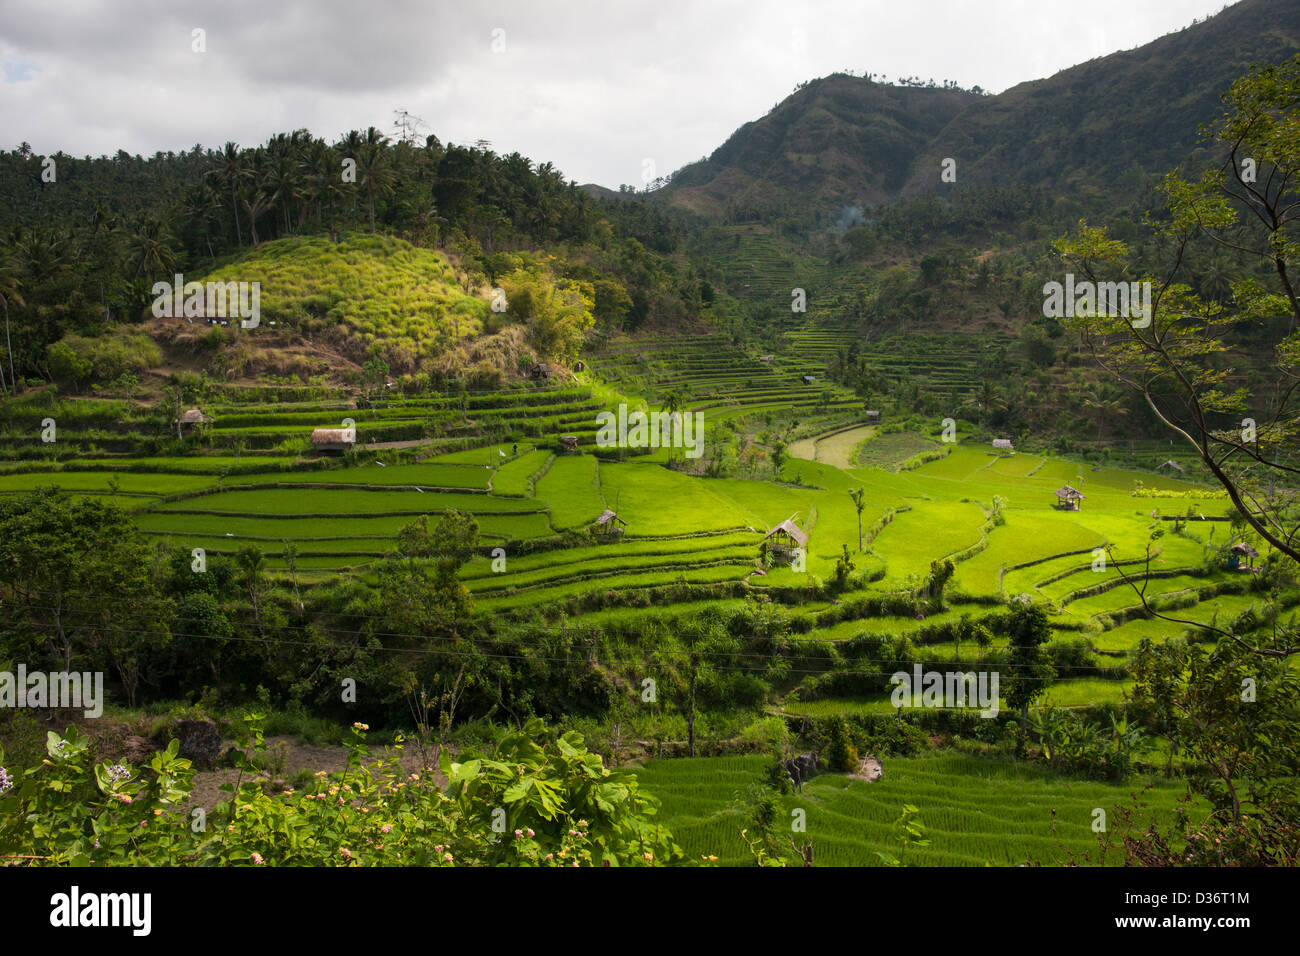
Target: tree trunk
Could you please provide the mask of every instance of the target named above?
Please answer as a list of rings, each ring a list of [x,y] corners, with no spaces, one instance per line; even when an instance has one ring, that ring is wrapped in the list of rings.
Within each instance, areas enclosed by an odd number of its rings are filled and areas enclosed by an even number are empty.
[[[16,396],[17,393],[17,385],[13,362],[13,353],[10,339],[8,306],[6,301],[4,306],[5,316],[6,349],[8,354],[10,370],[10,384]]]
[[[690,698],[688,720],[688,756],[695,757],[695,727],[696,705],[696,667],[692,664],[689,689]]]
[[[242,247],[242,232],[239,221],[238,210],[238,206],[236,200],[236,188],[232,179],[231,189],[232,205],[237,234],[237,244]]]

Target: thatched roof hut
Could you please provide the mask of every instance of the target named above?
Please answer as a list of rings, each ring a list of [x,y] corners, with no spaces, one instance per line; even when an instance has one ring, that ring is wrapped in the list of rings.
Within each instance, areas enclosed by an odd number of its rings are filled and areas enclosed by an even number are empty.
[[[530,375],[534,380],[543,381],[549,381],[571,377],[569,373],[562,367],[551,363],[535,363],[530,370]]]
[[[764,535],[761,553],[769,554],[774,562],[789,563],[794,559],[794,550],[805,548],[809,537],[794,523],[793,516],[776,525]]]
[[[596,520],[596,534],[601,537],[609,538],[622,536],[625,530],[617,525],[627,526],[627,522],[619,516],[613,510],[606,508]]]
[[[609,524],[611,528],[614,527],[613,523],[616,522],[625,526],[627,522],[610,509],[605,509],[602,513],[596,520],[596,524],[601,525]]]
[[[1245,542],[1238,542],[1224,549],[1223,554],[1223,565],[1230,570],[1240,569],[1243,558],[1247,569],[1251,569],[1253,565],[1253,560],[1259,556],[1257,550]]]
[[[569,435],[565,435],[560,437],[561,448],[565,451],[578,451],[578,440],[577,436]]]
[[[992,446],[995,451],[1014,451],[1012,440],[1000,438],[992,440]]]
[[[1166,460],[1156,468],[1159,470],[1169,468],[1180,473],[1185,473],[1185,469],[1179,462],[1172,460]]]
[[[311,444],[316,451],[346,451],[351,449],[355,443],[355,430],[346,428],[315,428],[311,434]]]
[[[1080,503],[1086,496],[1072,486],[1066,485],[1056,491],[1057,507],[1067,510],[1080,510]]]
[[[881,419],[881,413],[879,410],[867,409],[865,412],[865,417],[868,421],[877,422]]]

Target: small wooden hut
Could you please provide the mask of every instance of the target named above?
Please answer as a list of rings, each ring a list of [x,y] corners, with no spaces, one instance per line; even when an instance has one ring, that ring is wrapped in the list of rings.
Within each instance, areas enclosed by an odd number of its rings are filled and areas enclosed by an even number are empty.
[[[806,374],[802,376],[802,380],[805,385],[811,385],[815,383],[815,376],[811,374]]]
[[[1224,556],[1224,566],[1230,570],[1239,570],[1244,557],[1247,569],[1253,569],[1253,560],[1258,557],[1258,551],[1245,542],[1238,542],[1225,549]]]
[[[548,382],[556,380],[561,380],[568,377],[566,371],[561,367],[557,365],[549,363],[535,363],[530,370],[530,375],[533,380],[537,381]]]
[[[1168,468],[1181,474],[1185,474],[1185,469],[1179,462],[1172,460],[1167,460],[1157,467],[1157,471],[1158,471]]]
[[[620,539],[623,535],[627,522],[616,514],[613,510],[605,509],[601,515],[596,519],[596,536],[605,539]]]
[[[1067,510],[1076,511],[1080,510],[1081,502],[1086,496],[1072,486],[1066,485],[1056,491],[1056,496],[1057,500],[1056,507],[1063,510]]]
[[[315,428],[311,434],[311,442],[313,450],[323,452],[345,452],[352,449],[355,443],[355,433],[354,429],[336,428]]]
[[[560,437],[561,450],[565,452],[578,452],[578,437],[571,435],[564,435]]]
[[[210,423],[213,419],[205,415],[197,408],[191,408],[183,413],[173,424],[177,427],[178,437],[191,433],[197,428]]]
[[[865,418],[868,423],[878,423],[881,419],[881,413],[879,410],[867,409],[865,412]]]
[[[992,440],[992,447],[999,455],[1008,454],[1014,454],[1014,450],[1012,440],[1000,438]]]
[[[763,538],[762,553],[770,557],[773,564],[788,564],[793,562],[795,548],[804,548],[808,540],[807,535],[794,523],[793,516],[772,528]]]

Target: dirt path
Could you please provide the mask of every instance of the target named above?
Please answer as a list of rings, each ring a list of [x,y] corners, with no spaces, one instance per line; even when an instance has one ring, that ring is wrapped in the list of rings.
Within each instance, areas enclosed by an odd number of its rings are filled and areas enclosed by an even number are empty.
[[[862,425],[800,440],[790,444],[789,453],[792,457],[828,464],[841,469],[847,470],[857,467],[853,459],[854,451],[859,443],[873,434],[878,426],[870,425]]]

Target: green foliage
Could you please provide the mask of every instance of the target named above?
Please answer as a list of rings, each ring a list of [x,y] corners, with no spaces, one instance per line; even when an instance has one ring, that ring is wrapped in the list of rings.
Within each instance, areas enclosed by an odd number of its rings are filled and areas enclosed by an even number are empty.
[[[542,357],[570,363],[576,359],[587,332],[593,327],[593,292],[590,285],[569,279],[557,278],[540,268],[530,271],[519,268],[501,280],[507,296],[507,313],[512,319],[525,325],[534,346]]]
[[[146,335],[118,333],[98,338],[69,334],[50,346],[47,359],[50,372],[55,381],[75,391],[94,383],[122,382],[162,363],[163,357],[159,346]]]
[[[846,773],[857,772],[859,759],[857,748],[852,741],[851,733],[847,723],[843,717],[829,717],[824,721],[821,732],[826,742],[822,758],[828,768],[834,771]]]
[[[400,768],[401,739],[381,756],[373,757],[365,743],[365,724],[353,725],[347,768],[339,775],[316,774],[309,791],[268,793],[254,767],[266,750],[259,717],[249,717],[250,751],[238,751],[239,778],[225,786],[231,797],[202,818],[182,811],[195,774],[189,761],[178,757],[176,740],[140,768],[94,761],[92,741],[72,727],[63,737],[50,732],[45,762],[29,769],[6,771],[15,784],[0,795],[0,857],[53,865],[210,865],[327,866],[406,865],[642,866],[675,863],[682,855],[666,829],[654,821],[656,802],[641,791],[634,775],[609,771],[574,732],[558,736],[536,720],[503,739],[492,754],[466,750],[454,761],[444,751],[441,768],[449,783],[444,793],[427,774],[407,774]]]
[[[931,841],[925,838],[925,827],[919,818],[920,810],[912,804],[905,804],[901,815],[895,824],[895,834],[899,849],[898,857],[878,850],[877,854],[886,866],[897,867],[906,866],[905,859],[909,850],[913,847],[928,847]]]

